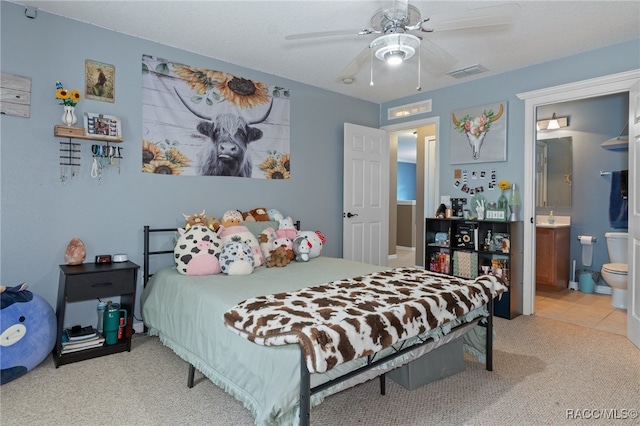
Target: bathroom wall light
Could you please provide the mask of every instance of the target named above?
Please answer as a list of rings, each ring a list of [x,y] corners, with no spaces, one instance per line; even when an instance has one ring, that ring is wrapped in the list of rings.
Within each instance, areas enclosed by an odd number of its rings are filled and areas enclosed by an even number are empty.
[[[568,117],[557,117],[554,112],[551,119],[537,120],[537,130],[556,130],[564,127],[568,127]]]

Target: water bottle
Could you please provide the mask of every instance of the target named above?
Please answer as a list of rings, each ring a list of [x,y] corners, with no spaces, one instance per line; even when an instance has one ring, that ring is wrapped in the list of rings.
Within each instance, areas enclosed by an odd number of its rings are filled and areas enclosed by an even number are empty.
[[[97,314],[98,318],[97,325],[97,330],[98,334],[102,335],[103,333],[103,328],[104,312],[106,308],[106,303],[104,302],[100,302],[97,306]]]

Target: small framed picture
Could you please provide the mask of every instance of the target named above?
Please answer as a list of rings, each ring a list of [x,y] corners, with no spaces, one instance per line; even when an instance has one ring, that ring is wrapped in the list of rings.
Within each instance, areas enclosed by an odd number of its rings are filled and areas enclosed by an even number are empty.
[[[85,97],[88,99],[114,103],[115,101],[115,66],[87,59],[85,62]]]
[[[90,136],[94,136],[97,138],[121,140],[122,136],[121,129],[121,123],[118,117],[108,115],[93,113],[84,113],[84,126],[86,135]]]

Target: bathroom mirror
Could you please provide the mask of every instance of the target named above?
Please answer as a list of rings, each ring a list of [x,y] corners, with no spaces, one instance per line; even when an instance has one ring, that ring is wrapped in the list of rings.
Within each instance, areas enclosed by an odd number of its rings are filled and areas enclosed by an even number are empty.
[[[536,207],[571,207],[572,167],[572,137],[561,137],[563,138],[541,139],[536,141]]]

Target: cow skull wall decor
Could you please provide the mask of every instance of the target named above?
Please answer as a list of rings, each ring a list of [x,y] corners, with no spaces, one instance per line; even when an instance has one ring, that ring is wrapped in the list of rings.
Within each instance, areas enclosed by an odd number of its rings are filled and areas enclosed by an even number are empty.
[[[452,112],[451,116],[453,125],[452,136],[457,132],[464,135],[471,149],[471,158],[473,162],[481,161],[481,149],[487,138],[489,132],[497,121],[504,116],[504,103],[500,103],[498,107],[498,111],[496,114],[493,108],[482,107],[476,109],[479,111],[467,113],[459,120],[456,116],[456,112]],[[483,161],[506,161],[506,124],[502,123],[500,134],[496,134],[495,142],[491,140],[490,155],[486,158],[483,157]],[[459,155],[453,156],[454,152],[452,146],[452,164],[468,162],[457,157],[465,157]]]

